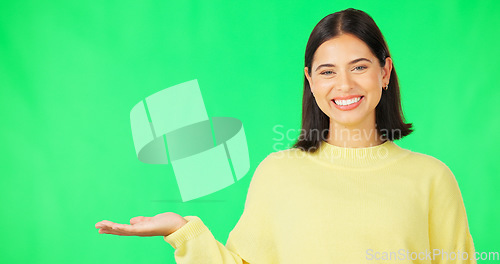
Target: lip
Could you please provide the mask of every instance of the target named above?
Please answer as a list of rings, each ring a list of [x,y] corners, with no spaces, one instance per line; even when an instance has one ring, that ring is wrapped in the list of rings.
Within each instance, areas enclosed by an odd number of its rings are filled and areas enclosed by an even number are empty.
[[[337,105],[334,101],[334,99],[345,100],[353,98],[360,97],[359,95],[357,96],[339,97],[337,97],[331,100],[332,104],[338,109],[344,111],[346,111],[354,109],[361,104],[365,97],[361,95],[361,99],[357,102],[353,104],[349,105],[343,105],[345,106]]]
[[[335,97],[331,100],[347,100],[353,98],[360,97],[363,95],[351,95],[347,96],[340,97]]]

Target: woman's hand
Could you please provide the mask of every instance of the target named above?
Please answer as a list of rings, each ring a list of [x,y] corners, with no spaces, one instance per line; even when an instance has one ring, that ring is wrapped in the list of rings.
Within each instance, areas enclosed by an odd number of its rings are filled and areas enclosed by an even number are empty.
[[[111,234],[125,236],[165,236],[169,235],[177,230],[188,222],[181,216],[172,212],[165,212],[152,217],[139,216],[130,219],[130,225],[126,224],[120,224],[105,220],[98,222],[95,226],[99,231],[100,234]]]

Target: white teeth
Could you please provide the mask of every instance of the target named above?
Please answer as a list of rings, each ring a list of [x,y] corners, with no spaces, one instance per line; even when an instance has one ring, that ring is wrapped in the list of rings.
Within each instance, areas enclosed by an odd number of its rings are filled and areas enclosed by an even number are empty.
[[[347,100],[334,100],[334,101],[337,105],[341,105],[341,106],[345,105],[349,105],[357,102],[362,98],[360,97],[356,97],[358,98],[354,98]]]

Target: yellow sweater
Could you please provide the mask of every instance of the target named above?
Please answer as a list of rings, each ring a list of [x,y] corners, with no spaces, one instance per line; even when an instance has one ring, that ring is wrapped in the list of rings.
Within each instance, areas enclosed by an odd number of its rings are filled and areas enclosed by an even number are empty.
[[[351,264],[372,263],[476,263],[474,256],[475,251],[460,190],[454,175],[444,163],[433,157],[401,148],[391,140],[377,146],[364,148],[343,148],[323,142],[316,153],[310,154],[294,148],[271,153],[258,166],[251,181],[243,214],[234,229],[230,232],[226,246],[217,241],[199,217],[185,216],[188,221],[184,226],[163,239],[175,248],[176,263],[284,263],[288,264],[331,263]]]

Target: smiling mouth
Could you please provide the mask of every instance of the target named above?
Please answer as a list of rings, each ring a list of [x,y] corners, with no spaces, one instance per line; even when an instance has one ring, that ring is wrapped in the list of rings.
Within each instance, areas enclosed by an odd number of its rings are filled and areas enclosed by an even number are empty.
[[[337,100],[333,99],[332,101],[337,105],[341,106],[345,106],[350,105],[356,103],[361,100],[364,96],[359,96],[361,97],[357,97],[346,100]]]

